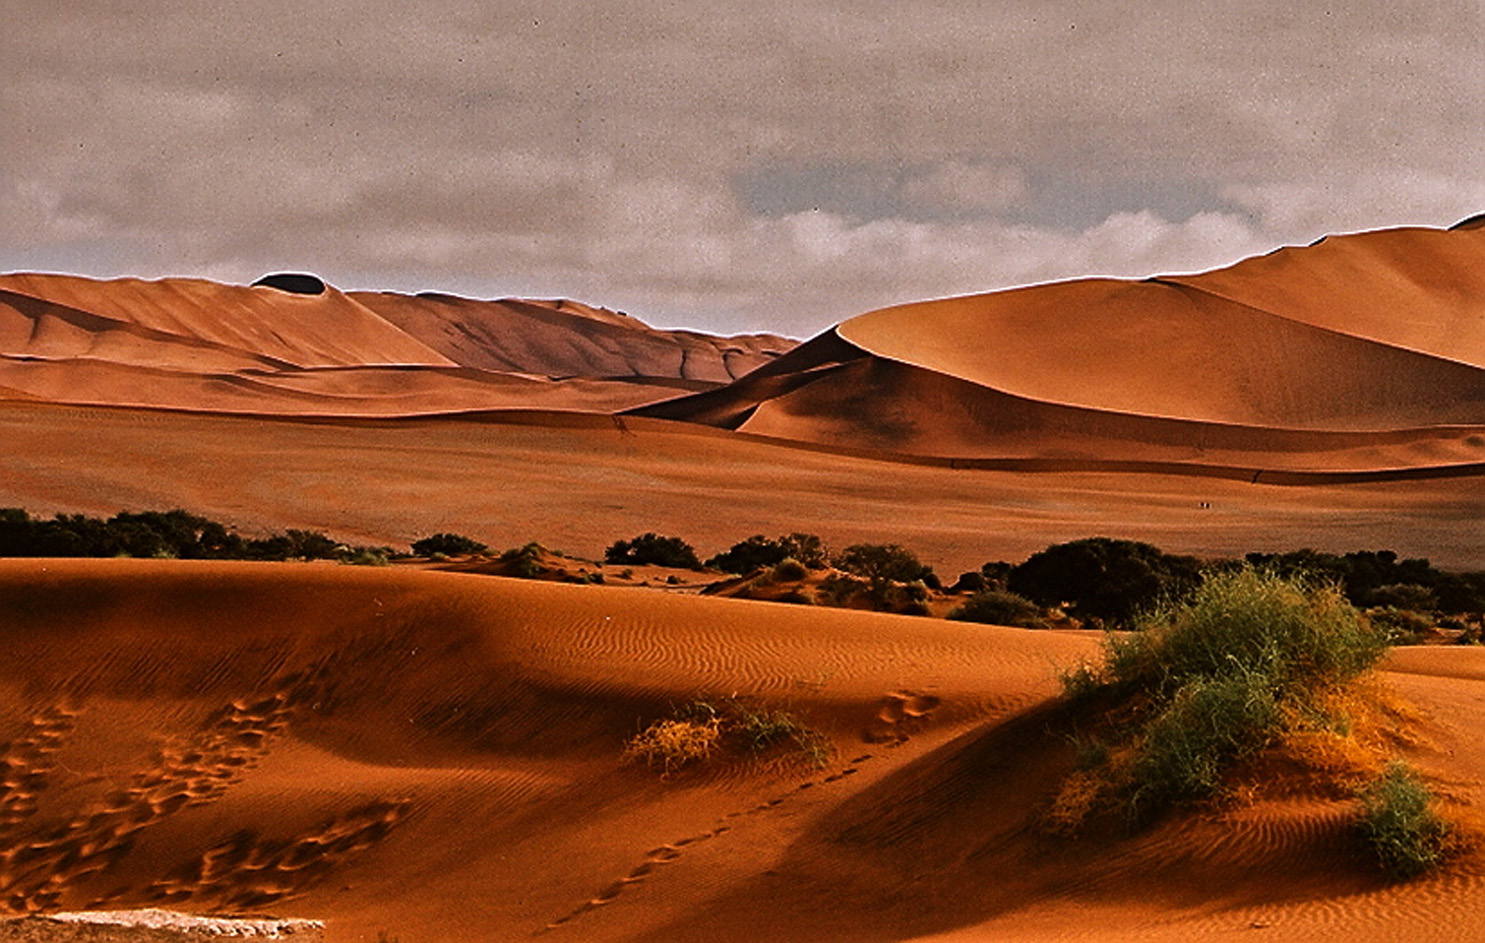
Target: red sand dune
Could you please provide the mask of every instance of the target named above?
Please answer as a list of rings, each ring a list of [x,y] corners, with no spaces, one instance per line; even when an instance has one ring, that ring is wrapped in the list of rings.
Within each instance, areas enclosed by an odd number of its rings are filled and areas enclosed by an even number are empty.
[[[1485,875],[1471,864],[1409,885],[1389,886],[1368,865],[1348,833],[1346,801],[1274,796],[1212,816],[1178,817],[1132,836],[1058,839],[1031,826],[1073,756],[1049,704],[1057,670],[1091,655],[1096,638],[871,614],[457,575],[284,564],[197,564],[150,561],[0,561],[0,744],[0,901],[7,909],[166,906],[192,912],[267,913],[325,919],[330,941],[521,939],[735,941],[1218,939],[1264,927],[1288,940],[1456,940],[1485,933]],[[829,737],[837,751],[829,766],[733,763],[665,778],[619,757],[627,735],[701,694],[785,707]],[[1424,713],[1409,757],[1462,800],[1485,800],[1485,753],[1468,723],[1485,691],[1485,651],[1401,650],[1386,677]]]
[[[443,296],[418,296],[326,290],[314,295],[188,279],[98,281],[70,276],[20,274],[0,276],[0,397],[62,402],[270,414],[399,415],[517,407],[611,411],[725,383],[793,346],[790,340],[765,335],[719,338],[688,332],[655,330],[625,316],[571,302],[481,301]]]
[[[1099,464],[1122,461],[1325,472],[1463,466],[1447,472],[1478,474],[1485,448],[1485,231],[1402,229],[1331,238],[1312,248],[1289,249],[1217,272],[1136,282],[1091,279],[899,306],[853,318],[729,387],[638,409],[636,415],[691,421],[828,446],[957,459],[1038,458]]]

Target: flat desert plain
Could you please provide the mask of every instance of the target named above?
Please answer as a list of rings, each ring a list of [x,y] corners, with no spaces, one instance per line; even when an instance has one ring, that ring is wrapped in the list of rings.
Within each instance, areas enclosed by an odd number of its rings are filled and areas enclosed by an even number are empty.
[[[1143,828],[1060,837],[1041,827],[1050,802],[1079,759],[1058,673],[1102,656],[1096,633],[1010,628],[631,588],[545,583],[416,569],[218,561],[13,559],[0,564],[0,904],[11,913],[140,907],[324,919],[329,941],[592,940],[1461,940],[1485,935],[1485,867],[1476,853],[1408,883],[1387,880],[1356,837],[1354,798],[1281,780],[1242,801],[1170,814]],[[620,313],[571,303],[342,292],[309,279],[281,287],[0,276],[0,504],[41,514],[184,508],[252,534],[293,527],[399,548],[436,531],[467,533],[500,548],[536,540],[582,557],[646,530],[682,536],[708,556],[753,533],[816,532],[835,548],[859,541],[904,543],[946,575],[1092,534],[1148,540],[1168,551],[1214,557],[1251,551],[1392,549],[1451,568],[1485,567],[1485,228],[1356,233],[1192,277],[1070,282],[871,312],[807,341],[656,331]],[[1475,732],[1485,696],[1485,649],[1433,646],[1394,649],[1378,679],[1408,705],[1399,750],[1452,806],[1468,814],[1485,800],[1485,750]],[[635,732],[697,699],[789,713],[820,735],[812,758],[781,751],[664,770],[623,755]]]

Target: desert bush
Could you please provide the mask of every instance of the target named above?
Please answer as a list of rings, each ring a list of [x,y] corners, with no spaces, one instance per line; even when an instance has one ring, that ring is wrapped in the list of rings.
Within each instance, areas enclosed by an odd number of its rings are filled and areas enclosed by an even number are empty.
[[[1386,639],[1336,589],[1249,568],[1209,573],[1188,601],[1166,605],[1140,618],[1141,631],[1106,640],[1107,662],[1100,671],[1085,667],[1064,676],[1064,688],[1070,697],[1119,705],[1134,718],[1110,730],[1133,756],[1119,769],[1106,769],[1111,786],[1122,791],[1127,812],[1141,817],[1174,803],[1205,797],[1219,790],[1223,773],[1238,759],[1276,739],[1290,724],[1329,723],[1330,695],[1375,665],[1386,651]]]
[[[1405,645],[1420,644],[1434,624],[1434,619],[1419,612],[1389,608],[1369,611],[1368,617],[1385,635],[1389,643],[1395,645]]]
[[[1449,828],[1433,809],[1433,797],[1414,771],[1402,761],[1394,761],[1361,794],[1360,829],[1383,868],[1397,878],[1412,877],[1438,866],[1446,856]]]
[[[750,704],[735,696],[716,700],[699,699],[674,710],[671,717],[655,721],[628,742],[624,752],[625,758],[642,760],[652,766],[658,765],[667,773],[724,751],[757,757],[783,747],[817,768],[827,764],[832,751],[827,738],[806,726],[789,711]]]
[[[834,563],[842,571],[863,577],[875,583],[886,582],[907,583],[926,579],[932,569],[923,564],[912,551],[895,544],[862,544],[850,545],[835,558]]]
[[[757,534],[706,560],[706,565],[729,573],[744,575],[763,568],[775,566],[791,558],[812,569],[822,569],[829,563],[822,539],[815,535],[795,532],[773,540]]]
[[[664,772],[669,773],[693,762],[710,757],[718,748],[722,733],[720,717],[714,713],[704,717],[692,711],[691,716],[669,718],[655,721],[625,744],[624,758],[641,760],[651,766],[660,766]]]
[[[796,582],[806,579],[809,574],[809,569],[799,560],[789,557],[781,561],[773,567],[769,574],[771,580],[775,582]]]
[[[990,587],[982,573],[978,571],[970,571],[961,574],[949,588],[948,592],[956,594],[969,593],[973,594],[985,592]]]
[[[1370,593],[1368,601],[1371,606],[1401,610],[1408,610],[1421,613],[1434,611],[1437,607],[1437,597],[1433,589],[1415,584],[1389,584],[1377,588]]]
[[[1050,546],[1009,571],[1005,588],[1048,608],[1069,604],[1072,616],[1085,620],[1098,620],[1114,626],[1130,626],[1139,613],[1166,600],[1184,597],[1200,583],[1200,564],[1193,558],[1168,555],[1150,544],[1099,537]]]
[[[533,541],[519,547],[508,549],[501,554],[500,560],[508,565],[513,576],[525,579],[534,579],[542,573],[541,559],[546,550],[540,543]]]
[[[486,544],[463,535],[452,533],[437,533],[411,543],[411,551],[415,556],[430,557],[434,554],[439,553],[449,556],[471,555],[485,552],[488,548]]]
[[[350,565],[379,567],[388,566],[390,562],[390,556],[388,548],[361,546],[344,548],[339,555],[340,561]]]
[[[678,568],[696,569],[702,566],[693,547],[680,538],[663,536],[650,531],[628,541],[620,540],[609,546],[605,553],[605,563],[635,565],[653,565]]]
[[[1034,603],[1017,594],[995,590],[987,590],[976,594],[968,600],[948,613],[947,618],[952,620],[1032,628],[1045,626],[1044,611]]]

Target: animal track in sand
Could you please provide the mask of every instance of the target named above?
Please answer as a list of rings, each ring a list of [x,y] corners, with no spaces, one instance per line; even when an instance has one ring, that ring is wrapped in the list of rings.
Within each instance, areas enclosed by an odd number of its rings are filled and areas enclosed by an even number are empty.
[[[6,836],[37,813],[37,798],[47,787],[53,767],[49,757],[59,750],[74,727],[77,712],[54,705],[41,711],[30,719],[24,732],[5,746],[0,755],[0,839]]]
[[[337,867],[384,840],[411,812],[411,799],[396,799],[371,802],[287,839],[260,838],[255,832],[243,831],[204,852],[198,860],[146,888],[145,896],[154,903],[173,905],[189,901],[233,909],[252,908],[277,903],[294,896],[326,877]]]
[[[899,746],[925,726],[930,716],[942,703],[939,697],[907,691],[893,691],[883,697],[875,721],[862,735],[867,742]],[[642,861],[621,878],[607,885],[575,910],[547,924],[538,934],[558,929],[587,913],[616,901],[626,889],[642,883],[661,866],[678,860],[685,846],[708,840],[729,831],[731,826],[723,824],[708,832],[674,841],[651,850]],[[765,813],[780,807],[794,796],[816,787],[835,783],[860,772],[860,766],[876,757],[871,752],[853,757],[844,768],[819,778],[802,782],[785,794],[774,796],[748,809],[729,812],[723,817],[724,821]]]
[[[102,874],[123,860],[140,832],[189,807],[211,803],[226,793],[267,751],[270,738],[287,726],[299,681],[293,681],[279,691],[261,699],[236,701],[212,714],[195,733],[166,742],[150,767],[133,774],[126,786],[115,789],[65,822],[37,823],[23,832],[36,813],[36,798],[46,787],[50,765],[45,757],[59,749],[79,713],[57,706],[40,712],[31,720],[29,732],[11,743],[3,754],[3,796],[0,800],[0,911],[29,914],[58,908],[63,890],[82,880]]]

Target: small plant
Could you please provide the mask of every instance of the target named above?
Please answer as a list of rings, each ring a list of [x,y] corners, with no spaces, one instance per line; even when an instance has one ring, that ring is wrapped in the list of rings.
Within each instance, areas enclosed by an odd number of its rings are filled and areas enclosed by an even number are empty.
[[[542,570],[541,561],[542,557],[547,551],[541,544],[533,541],[517,548],[512,548],[502,553],[500,560],[510,568],[511,575],[524,579],[533,579],[541,575]]]
[[[820,537],[812,534],[793,533],[774,539],[754,535],[707,560],[707,566],[731,573],[743,575],[776,565],[787,559],[795,559],[808,568],[823,569],[827,564],[828,553]]]
[[[385,548],[367,547],[347,548],[341,559],[345,564],[360,566],[384,567],[389,565],[389,553]]]
[[[722,734],[720,717],[713,713],[709,717],[697,716],[693,711],[693,716],[658,720],[647,727],[625,745],[624,758],[642,760],[650,766],[660,766],[667,774],[695,761],[708,758],[717,750]]]
[[[1445,860],[1449,835],[1448,825],[1434,812],[1432,796],[1416,774],[1405,762],[1394,761],[1361,794],[1361,830],[1384,869],[1397,878],[1409,878],[1439,866]]]
[[[1045,626],[1045,616],[1043,610],[1033,602],[1017,594],[995,590],[986,590],[976,594],[964,603],[948,613],[947,618],[951,620],[1030,628],[1038,628]]]
[[[769,575],[772,582],[797,582],[806,579],[809,574],[808,568],[799,560],[789,557],[781,561],[772,568]]]
[[[1384,631],[1389,643],[1393,645],[1412,645],[1421,643],[1433,627],[1435,621],[1421,612],[1404,609],[1385,608],[1369,612],[1368,616],[1374,624]]]
[[[830,743],[824,735],[807,727],[789,712],[747,704],[735,697],[718,701],[698,700],[676,709],[671,717],[655,721],[627,742],[624,752],[625,759],[641,760],[652,766],[658,766],[667,774],[695,762],[705,760],[724,751],[758,757],[781,747],[790,747],[813,767],[820,768],[827,764],[832,753]]]

